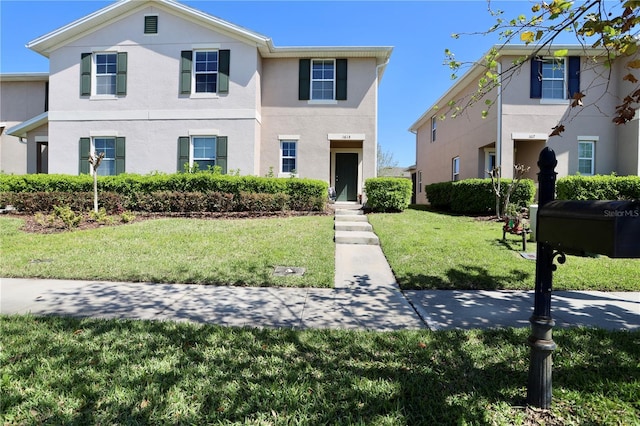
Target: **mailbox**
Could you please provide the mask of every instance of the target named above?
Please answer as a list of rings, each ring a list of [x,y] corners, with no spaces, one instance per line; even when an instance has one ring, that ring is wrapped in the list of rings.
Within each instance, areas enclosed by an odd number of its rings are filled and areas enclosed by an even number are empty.
[[[555,200],[547,203],[539,209],[537,219],[537,242],[546,243],[560,251],[577,254],[600,254],[615,258],[640,258],[640,200],[630,201],[583,201]]]

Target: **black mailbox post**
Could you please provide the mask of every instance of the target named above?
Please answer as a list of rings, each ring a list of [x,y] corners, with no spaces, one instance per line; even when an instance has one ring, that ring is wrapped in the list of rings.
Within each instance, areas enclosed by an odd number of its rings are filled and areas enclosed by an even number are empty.
[[[567,253],[584,255],[589,254],[600,254],[615,258],[640,258],[640,201],[578,201],[556,200],[545,204],[538,212],[537,241],[549,244],[554,249]]]
[[[540,408],[549,408],[551,403],[552,387],[552,365],[551,354],[557,348],[552,336],[552,330],[555,323],[551,314],[552,275],[556,267],[553,263],[556,256],[559,263],[565,263],[565,253],[576,254],[600,254],[616,258],[640,258],[640,201],[568,201],[554,200],[557,161],[553,150],[547,147],[542,150],[539,159],[539,209],[537,215],[537,254],[534,299],[534,311],[530,318],[531,332],[528,342],[531,349],[527,395],[527,403]]]

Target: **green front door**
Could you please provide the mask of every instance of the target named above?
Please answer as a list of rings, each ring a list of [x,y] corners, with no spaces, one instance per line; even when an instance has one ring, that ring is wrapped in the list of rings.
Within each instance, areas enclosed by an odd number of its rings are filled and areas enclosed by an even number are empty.
[[[357,201],[357,184],[358,162],[358,153],[336,153],[335,180],[335,188],[337,197],[337,201]]]

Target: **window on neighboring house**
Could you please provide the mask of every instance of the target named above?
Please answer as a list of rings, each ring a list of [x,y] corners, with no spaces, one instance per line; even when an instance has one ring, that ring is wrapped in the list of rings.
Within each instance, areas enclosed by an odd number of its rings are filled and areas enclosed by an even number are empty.
[[[121,52],[115,53],[109,52],[104,52],[100,53],[81,53],[81,60],[80,96],[121,96],[126,95],[127,87],[127,52]]]
[[[115,175],[115,144],[116,146],[115,138],[94,138],[94,150],[96,154],[104,153],[104,156],[97,170],[97,174],[100,176],[108,176]]]
[[[435,142],[436,140],[436,139],[437,120],[435,116],[431,118],[431,142]]]
[[[95,67],[96,95],[116,95],[117,55],[109,53],[110,54],[95,54]]]
[[[417,183],[418,189],[418,193],[421,193],[422,191],[422,172],[420,171],[418,171]]]
[[[454,181],[458,181],[460,177],[460,157],[454,157],[452,161],[452,180]]]
[[[208,170],[213,168],[216,164],[216,137],[192,137],[192,147],[193,151],[192,160],[193,158],[192,164],[197,164],[199,170]]]
[[[534,58],[531,62],[531,78],[530,97],[534,98],[554,100],[565,100],[573,97],[574,94],[580,92],[580,57],[569,57],[565,58]]]
[[[495,150],[491,150],[485,149],[485,171],[491,172],[496,166],[496,154]],[[486,177],[486,174],[485,176],[482,177]]]
[[[212,94],[227,93],[229,90],[230,50],[189,50],[181,52],[180,73],[180,94]]]
[[[296,173],[297,169],[297,141],[281,141],[281,173]]]
[[[97,174],[101,176],[116,175],[125,172],[125,137],[100,136],[91,138],[80,138],[80,159],[79,170],[81,174],[92,174],[92,168],[88,160],[89,160],[91,153],[99,154],[104,152],[104,156],[97,170]]]
[[[191,169],[196,163],[199,170],[205,171],[218,166],[223,174],[227,173],[227,136],[199,135],[197,136],[187,136],[178,138],[178,171],[185,171],[185,167]]]
[[[218,63],[218,51],[195,51],[195,64],[194,71],[195,91],[197,93],[217,93]]]
[[[594,169],[595,151],[595,141],[578,141],[578,172],[583,175],[593,175],[595,171]]]
[[[300,59],[299,64],[299,100],[326,101],[347,100],[347,59]]]

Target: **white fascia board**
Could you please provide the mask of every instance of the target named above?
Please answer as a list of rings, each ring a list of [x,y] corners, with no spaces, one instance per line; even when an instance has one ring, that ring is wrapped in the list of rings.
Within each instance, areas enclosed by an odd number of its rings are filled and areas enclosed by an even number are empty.
[[[9,135],[19,137],[26,137],[27,133],[32,130],[45,124],[48,123],[48,111],[41,114],[23,122],[6,130],[6,133]]]
[[[39,81],[48,81],[50,75],[46,72],[25,72],[23,73],[4,73],[0,74],[0,82],[16,82]]]

